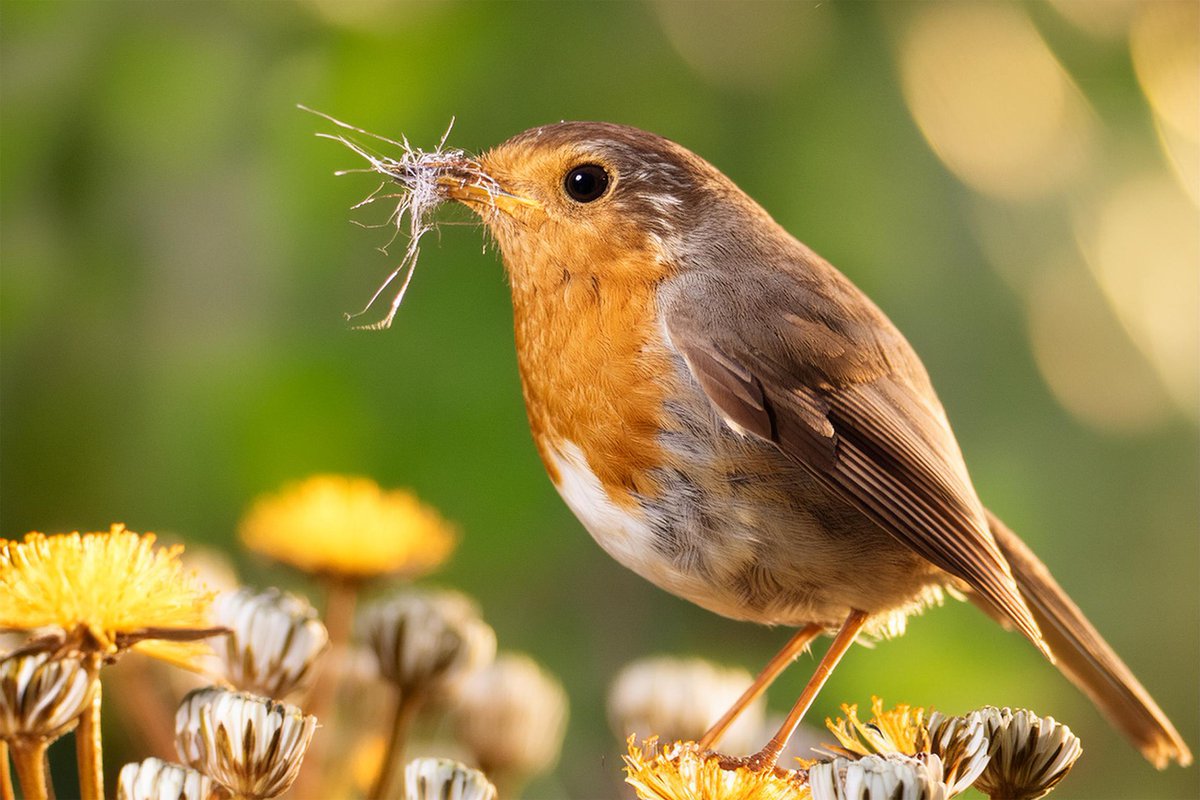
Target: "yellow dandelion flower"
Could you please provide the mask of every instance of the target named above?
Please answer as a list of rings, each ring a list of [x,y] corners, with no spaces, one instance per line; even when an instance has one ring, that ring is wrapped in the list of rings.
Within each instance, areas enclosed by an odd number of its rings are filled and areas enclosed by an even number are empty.
[[[882,700],[878,697],[872,697],[872,718],[865,723],[859,719],[857,705],[844,704],[842,708],[848,719],[827,720],[826,725],[838,740],[843,750],[855,756],[896,753],[910,756],[930,750],[930,740],[925,709],[901,703],[890,710],[884,710]]]
[[[773,768],[763,771],[755,771],[745,766],[723,768],[720,754],[700,750],[694,742],[677,742],[660,750],[654,737],[639,746],[631,735],[628,753],[625,757],[627,780],[642,800],[812,800],[804,773]]]
[[[202,638],[215,632],[209,625],[208,610],[212,597],[178,559],[183,547],[156,548],[154,534],[139,535],[115,523],[108,533],[46,535],[33,531],[22,541],[0,540],[0,628],[29,631],[49,629],[69,647],[109,656],[134,645],[170,660],[188,661],[204,647],[174,640]]]
[[[421,503],[407,491],[385,491],[369,479],[327,475],[313,477],[284,489],[281,493],[258,500],[241,524],[241,538],[248,548],[307,572],[358,580],[386,574],[401,574],[410,577],[430,571],[447,559],[455,544],[454,529],[433,509]]]

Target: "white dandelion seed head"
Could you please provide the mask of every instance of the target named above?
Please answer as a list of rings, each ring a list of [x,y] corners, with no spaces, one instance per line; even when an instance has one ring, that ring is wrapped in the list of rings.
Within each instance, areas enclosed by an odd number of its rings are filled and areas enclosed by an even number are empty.
[[[310,604],[300,597],[272,588],[260,592],[247,588],[220,594],[213,604],[213,616],[217,624],[230,628],[230,633],[221,640],[215,640],[215,647],[224,664],[225,676],[238,689],[280,700],[307,687],[314,677],[317,663],[329,646],[328,632]]]
[[[989,742],[986,726],[979,715],[959,716],[948,716],[935,711],[930,714],[927,724],[930,742],[930,751],[941,759],[945,774],[945,780],[952,794],[957,794],[974,784],[989,762]]]
[[[128,763],[120,770],[117,781],[117,800],[225,800],[230,797],[229,791],[212,779],[194,769],[155,758],[148,758],[140,762]]]
[[[457,737],[473,754],[476,762],[490,774],[535,775],[549,770],[557,761],[565,733],[568,709],[567,695],[560,682],[540,667],[533,659],[521,654],[506,653],[464,681],[458,691],[458,706],[455,711]]]
[[[405,769],[404,800],[497,800],[497,789],[483,773],[452,760],[439,758],[419,758],[409,762]]]
[[[891,753],[884,755],[868,755],[858,759],[837,758],[815,764],[809,768],[808,778],[813,800],[947,800],[951,795],[944,781],[941,760],[934,754],[923,758]]]
[[[1080,741],[1066,726],[1049,717],[1039,717],[1031,711],[1023,709],[997,708],[989,706],[972,713],[969,717],[977,717],[984,726],[989,742],[990,761],[973,785],[990,796],[1030,800],[1045,796],[1065,777],[1082,753]]]
[[[0,738],[9,741],[52,741],[65,733],[72,727],[91,697],[92,680],[80,659],[67,657],[57,659],[45,651],[7,656],[0,661]]]
[[[276,797],[286,791],[294,781],[317,724],[315,716],[306,715],[297,707],[247,693],[209,687],[191,692],[183,700],[176,715],[176,747],[184,763],[215,779],[236,794],[257,800]]]
[[[446,691],[459,681],[491,662],[495,658],[496,638],[493,629],[482,620],[473,601],[458,592],[412,590],[372,604],[362,612],[361,621],[366,640],[376,657],[381,677],[399,688],[401,695],[419,695]]]
[[[650,657],[633,662],[621,670],[608,692],[608,716],[612,730],[624,741],[631,733],[644,740],[654,734],[664,740],[699,741],[704,734],[739,697],[752,682],[751,674],[739,668],[727,668],[699,658]],[[765,698],[761,698],[749,706],[722,738],[722,751],[735,754],[754,751],[765,717]]]

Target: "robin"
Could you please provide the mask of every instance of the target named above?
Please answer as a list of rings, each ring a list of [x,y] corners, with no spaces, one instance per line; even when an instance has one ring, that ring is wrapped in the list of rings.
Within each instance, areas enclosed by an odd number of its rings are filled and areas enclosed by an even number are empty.
[[[919,357],[883,312],[839,271],[787,232],[719,170],[677,143],[637,129],[605,123],[568,122],[528,130],[475,159],[455,155],[438,166],[437,192],[478,212],[500,247],[511,286],[519,367],[531,430],[544,466],[561,496],[602,548],[622,564],[662,588],[725,617],[798,630],[701,744],[711,748],[735,717],[819,634],[835,633],[832,644],[778,733],[749,762],[756,768],[771,767],[825,681],[857,636],[899,634],[906,618],[950,590],[964,594],[1005,627],[1016,629],[1083,690],[1156,767],[1191,763],[1190,751],[1168,718],[1035,556],[978,498],[949,424]]]

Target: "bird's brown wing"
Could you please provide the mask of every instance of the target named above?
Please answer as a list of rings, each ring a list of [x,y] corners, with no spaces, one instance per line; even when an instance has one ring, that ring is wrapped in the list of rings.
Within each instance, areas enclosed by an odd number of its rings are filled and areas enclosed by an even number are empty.
[[[684,358],[696,381],[730,426],[773,443],[898,540],[978,592],[1051,659],[1038,628],[989,529],[954,438],[922,366],[906,341],[869,299],[817,256],[800,271],[786,268],[770,272],[768,283],[741,281],[727,273],[691,275],[665,284],[660,295],[670,342]]]

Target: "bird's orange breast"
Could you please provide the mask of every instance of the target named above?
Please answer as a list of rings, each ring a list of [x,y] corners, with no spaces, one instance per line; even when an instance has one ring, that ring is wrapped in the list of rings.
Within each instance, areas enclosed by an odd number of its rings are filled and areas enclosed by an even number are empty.
[[[558,486],[560,479],[555,461],[562,458],[568,445],[576,447],[612,502],[621,507],[633,507],[638,497],[658,494],[650,472],[661,464],[664,455],[655,437],[662,428],[663,402],[669,389],[662,377],[671,374],[669,352],[660,331],[655,304],[656,286],[666,272],[651,253],[639,250],[620,254],[577,254],[568,265],[553,261],[510,270],[513,294],[516,342],[522,382],[532,433],[550,477]]]

